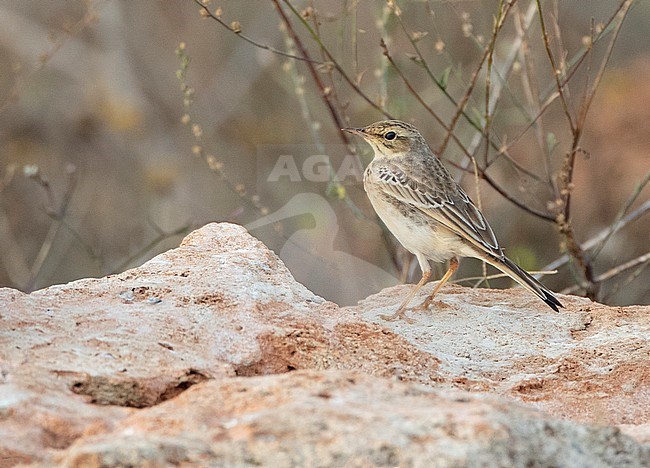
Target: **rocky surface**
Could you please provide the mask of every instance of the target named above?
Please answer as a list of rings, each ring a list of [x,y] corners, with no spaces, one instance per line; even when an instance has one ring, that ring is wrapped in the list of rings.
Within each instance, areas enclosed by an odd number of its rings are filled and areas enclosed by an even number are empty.
[[[69,465],[102,464],[138,465],[146,461],[207,464],[234,466],[244,463],[257,466],[476,466],[622,466],[647,458],[648,452],[612,428],[590,428],[563,421],[549,419],[539,412],[493,398],[461,392],[440,392],[424,386],[388,380],[348,371],[298,371],[269,377],[239,378],[212,381],[192,388],[178,397],[149,410],[139,412],[119,423],[112,432],[83,438],[68,450],[63,461]]]
[[[21,463],[97,466],[188,464],[339,466],[435,466],[650,466],[650,402],[650,307],[610,308],[581,298],[561,297],[567,308],[556,314],[522,290],[475,290],[454,286],[445,287],[433,309],[410,311],[411,321],[385,322],[378,315],[393,312],[410,286],[398,286],[384,290],[353,307],[341,308],[316,296],[295,281],[281,261],[240,226],[213,223],[189,235],[178,248],[162,254],[138,268],[107,278],[82,280],[25,295],[15,290],[0,289],[0,467]]]

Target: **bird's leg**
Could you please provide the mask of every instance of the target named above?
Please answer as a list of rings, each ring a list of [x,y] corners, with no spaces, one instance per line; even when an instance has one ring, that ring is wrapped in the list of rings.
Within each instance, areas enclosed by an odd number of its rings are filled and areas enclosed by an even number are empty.
[[[451,257],[449,268],[443,276],[436,286],[433,291],[422,304],[422,307],[427,308],[432,304],[434,298],[437,293],[442,287],[451,277],[459,267],[459,262],[457,257]]]
[[[381,314],[380,317],[383,319],[389,321],[406,318],[405,315],[405,311],[409,303],[415,295],[427,281],[431,275],[431,269],[424,269],[421,280],[417,284],[411,291],[402,303],[396,313],[390,316]]]

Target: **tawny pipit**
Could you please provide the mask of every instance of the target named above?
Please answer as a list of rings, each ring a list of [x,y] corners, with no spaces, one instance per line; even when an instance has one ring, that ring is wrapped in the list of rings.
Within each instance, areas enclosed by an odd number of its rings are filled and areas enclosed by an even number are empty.
[[[402,303],[396,313],[388,318],[392,319],[404,317],[404,312],[410,301],[431,275],[430,261],[441,262],[450,260],[450,267],[422,305],[428,308],[436,294],[458,268],[458,257],[475,257],[497,268],[539,297],[555,311],[562,306],[552,292],[505,256],[488,222],[432,151],[416,128],[408,123],[396,120],[378,122],[363,128],[348,128],[343,130],[363,137],[374,149],[374,158],[364,172],[364,187],[371,202],[378,215],[403,246],[416,256],[422,271],[422,278]]]

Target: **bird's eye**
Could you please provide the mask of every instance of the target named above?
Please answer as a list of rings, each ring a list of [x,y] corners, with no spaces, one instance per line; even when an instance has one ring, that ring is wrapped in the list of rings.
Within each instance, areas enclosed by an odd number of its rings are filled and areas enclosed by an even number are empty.
[[[384,136],[385,139],[391,141],[389,140],[394,140],[396,137],[396,133],[393,131],[388,131]]]

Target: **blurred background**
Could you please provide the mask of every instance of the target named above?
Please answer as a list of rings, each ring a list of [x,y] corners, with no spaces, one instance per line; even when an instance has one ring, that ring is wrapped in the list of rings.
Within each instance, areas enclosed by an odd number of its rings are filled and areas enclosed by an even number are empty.
[[[487,216],[509,257],[531,270],[558,269],[542,279],[553,290],[588,295],[605,303],[650,304],[650,230],[648,174],[650,167],[650,1],[541,1],[546,43],[536,2],[520,1],[513,6],[496,1],[299,1],[225,0],[199,3],[191,0],[137,2],[121,0],[38,2],[3,0],[0,9],[0,286],[30,291],[58,283],[122,271],[176,245],[191,230],[213,221],[239,222],[281,256],[296,278],[317,293],[339,304],[352,304],[381,288],[420,277],[419,267],[380,224],[362,189],[361,172],[372,156],[370,147],[339,132],[341,126],[363,126],[390,116],[414,123]],[[480,280],[484,273],[479,261],[465,260],[455,278],[465,285],[512,286],[510,279]],[[570,192],[569,238],[562,219]],[[581,250],[562,261],[572,238]],[[575,158],[567,182],[567,154]],[[553,68],[563,86],[560,96]]]

